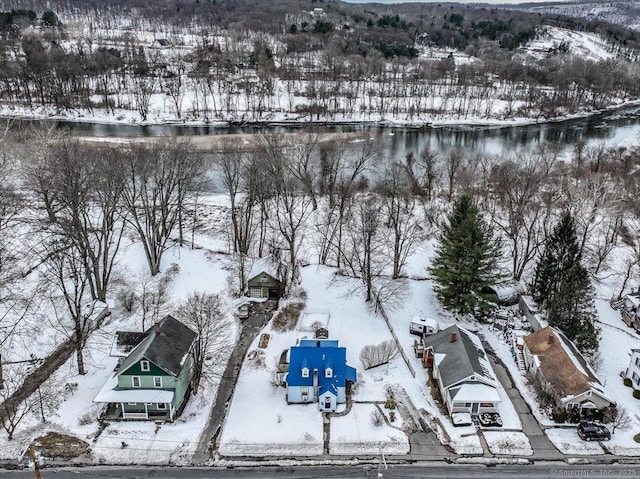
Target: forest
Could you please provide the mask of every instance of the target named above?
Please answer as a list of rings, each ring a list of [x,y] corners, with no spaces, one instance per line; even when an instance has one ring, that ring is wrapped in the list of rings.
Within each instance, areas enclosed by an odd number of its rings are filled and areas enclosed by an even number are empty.
[[[438,118],[505,120],[520,118],[546,119],[587,112],[638,99],[637,33],[616,25],[545,14],[512,11],[495,8],[434,4],[381,6],[355,5],[338,2],[281,2],[259,5],[244,1],[167,1],[159,9],[128,1],[124,9],[117,1],[100,4],[75,1],[51,2],[45,12],[27,2],[3,2],[8,8],[0,13],[0,78],[2,111],[26,115],[101,116],[115,119],[130,118],[143,122],[163,119],[204,122],[264,122],[277,121],[322,122],[395,120],[425,124]],[[523,54],[522,46],[552,27],[598,34],[606,43],[608,58],[597,60],[573,54],[564,42],[534,56]]]

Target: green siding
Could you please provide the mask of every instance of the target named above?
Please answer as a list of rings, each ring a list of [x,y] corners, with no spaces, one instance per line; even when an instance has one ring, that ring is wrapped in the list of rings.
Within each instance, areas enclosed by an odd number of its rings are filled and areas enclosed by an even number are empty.
[[[178,409],[183,401],[191,380],[193,371],[193,359],[192,355],[189,355],[183,367],[180,375],[175,381],[175,386],[173,404],[174,409]]]
[[[251,287],[273,288],[277,288],[280,286],[280,282],[270,276],[266,273],[262,273],[248,281],[248,286]]]
[[[147,359],[142,359],[134,364],[125,371],[122,371],[121,374],[124,374],[138,376],[166,376],[169,374],[167,372],[160,368],[150,361],[149,362],[149,371],[142,371],[140,364],[141,361],[145,361]]]

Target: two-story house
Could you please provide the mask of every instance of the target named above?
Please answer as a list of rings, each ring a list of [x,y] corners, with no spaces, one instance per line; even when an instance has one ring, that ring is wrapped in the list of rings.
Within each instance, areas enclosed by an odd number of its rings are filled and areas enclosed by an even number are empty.
[[[173,420],[182,410],[190,394],[193,371],[193,360],[192,349],[197,337],[196,333],[172,316],[167,316],[144,332],[118,332],[115,337],[111,355],[120,358],[115,371],[95,398],[94,402],[107,404],[106,419],[136,419]]]

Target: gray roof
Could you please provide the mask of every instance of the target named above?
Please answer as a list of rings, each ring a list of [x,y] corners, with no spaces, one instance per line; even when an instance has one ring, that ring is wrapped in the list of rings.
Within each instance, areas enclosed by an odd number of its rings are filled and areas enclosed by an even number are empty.
[[[168,373],[176,377],[180,374],[184,362],[184,358],[196,338],[196,333],[172,316],[168,315],[159,322],[159,333],[154,325],[146,331],[147,336],[131,352],[123,362],[119,369],[119,375],[143,358],[148,360]]]
[[[479,376],[494,384],[496,380],[491,368],[485,351],[478,337],[474,334],[461,327],[454,325],[424,339],[425,349],[432,349],[435,354],[441,354],[445,355],[439,364],[438,369],[444,388],[447,388],[473,375]],[[456,334],[456,340],[452,342],[452,334]]]

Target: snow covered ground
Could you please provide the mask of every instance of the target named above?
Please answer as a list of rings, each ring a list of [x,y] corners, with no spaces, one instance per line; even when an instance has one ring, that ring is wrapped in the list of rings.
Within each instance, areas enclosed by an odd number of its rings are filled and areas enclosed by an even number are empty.
[[[86,375],[78,376],[74,355],[40,388],[45,391],[62,389],[58,404],[45,414],[46,421],[42,422],[37,411],[23,420],[13,441],[8,441],[4,431],[0,432],[0,459],[16,459],[33,439],[51,430],[78,437],[90,444],[90,456],[96,463],[121,464],[188,464],[196,449],[201,435],[208,422],[211,408],[216,396],[219,377],[204,384],[197,395],[192,395],[183,413],[176,422],[158,425],[153,422],[124,421],[111,423],[100,433],[97,419],[102,410],[101,406],[93,403],[93,398],[111,375],[118,359],[109,356],[114,333],[123,330],[141,330],[139,314],[125,313],[119,305],[113,304],[112,313],[101,329],[91,336],[85,349]],[[200,250],[176,247],[168,251],[163,259],[164,269],[172,263],[178,264],[180,269],[171,293],[171,303],[165,308],[168,314],[194,290],[225,294],[226,278],[223,261]],[[120,251],[120,273],[134,276],[147,267],[141,245],[128,243]],[[222,358],[228,357],[238,335],[238,324],[228,312],[219,325],[227,330],[225,343],[219,345]],[[226,364],[212,363],[204,365],[218,374],[222,373]]]

